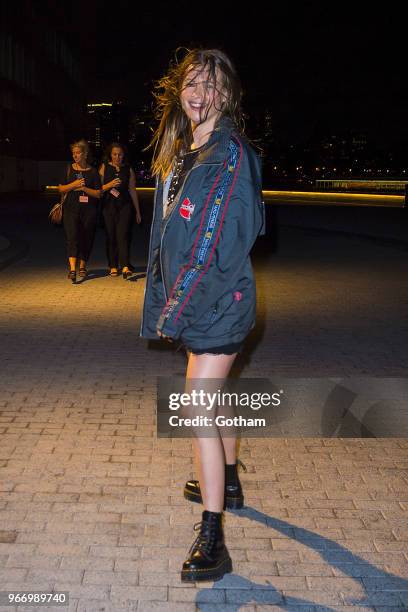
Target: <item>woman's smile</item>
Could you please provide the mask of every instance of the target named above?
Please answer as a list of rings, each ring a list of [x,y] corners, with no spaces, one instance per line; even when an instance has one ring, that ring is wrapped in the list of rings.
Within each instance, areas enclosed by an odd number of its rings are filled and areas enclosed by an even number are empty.
[[[187,116],[195,125],[199,124],[208,123],[211,128],[220,115],[220,110],[222,95],[220,91],[216,89],[216,84],[207,70],[200,68],[192,68],[187,74],[184,80],[180,98],[181,104],[184,111]]]

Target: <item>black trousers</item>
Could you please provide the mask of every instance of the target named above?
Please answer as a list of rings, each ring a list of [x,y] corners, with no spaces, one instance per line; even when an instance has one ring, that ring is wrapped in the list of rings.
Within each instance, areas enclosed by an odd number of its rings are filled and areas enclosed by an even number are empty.
[[[123,268],[129,266],[129,255],[131,235],[132,219],[134,209],[132,203],[120,201],[109,198],[104,202],[102,211],[106,233],[106,243],[108,263],[110,268]]]
[[[97,208],[96,204],[90,203],[81,203],[74,201],[67,200],[64,204],[63,209],[63,223],[66,237],[68,257],[76,257],[85,261],[89,259],[95,235],[97,216]]]

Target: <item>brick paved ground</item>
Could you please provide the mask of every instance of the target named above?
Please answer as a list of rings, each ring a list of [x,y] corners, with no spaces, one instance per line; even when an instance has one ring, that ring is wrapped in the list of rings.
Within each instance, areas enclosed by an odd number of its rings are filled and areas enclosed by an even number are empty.
[[[72,286],[65,277],[62,233],[42,223],[43,215],[26,212],[28,222],[19,228],[18,241],[30,244],[30,253],[0,272],[1,295],[0,498],[0,583],[2,590],[69,590],[71,612],[138,610],[204,611],[323,610],[401,610],[408,607],[407,439],[242,439],[240,456],[249,470],[243,477],[247,508],[226,515],[226,534],[235,572],[216,584],[186,585],[180,582],[179,569],[193,538],[192,526],[200,517],[201,506],[189,504],[182,496],[183,483],[194,473],[189,440],[162,440],[155,437],[155,375],[183,372],[185,357],[168,349],[149,348],[137,335],[145,280],[129,282],[104,276],[103,243],[99,234],[92,266],[95,275],[79,286]],[[401,283],[407,253],[389,246],[302,230],[281,229],[277,254],[259,253],[256,264],[259,292],[259,324],[252,337],[252,352],[235,369],[245,375],[333,376],[338,375],[405,376],[406,332],[402,320],[408,291]],[[16,219],[10,212],[5,228],[9,237]],[[135,261],[143,263],[142,251],[135,249]]]

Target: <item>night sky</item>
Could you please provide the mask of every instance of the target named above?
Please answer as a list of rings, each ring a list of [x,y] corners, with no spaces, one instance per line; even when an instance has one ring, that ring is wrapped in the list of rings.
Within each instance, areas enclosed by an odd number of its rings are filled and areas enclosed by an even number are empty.
[[[299,142],[316,132],[327,133],[348,129],[367,131],[370,139],[385,144],[408,138],[407,105],[407,27],[395,3],[386,3],[386,10],[374,9],[372,4],[356,2],[352,4],[323,2],[271,3],[269,9],[261,9],[261,2],[251,2],[245,12],[239,11],[236,4],[200,2],[132,3],[121,0],[106,2],[92,0],[82,5],[64,3],[65,19],[61,27],[75,48],[83,66],[88,101],[121,99],[134,107],[151,101],[152,84],[166,69],[178,46],[217,46],[226,51],[234,61],[243,82],[245,112],[250,115],[267,106],[271,109],[274,127],[279,137],[289,142]],[[137,7],[137,17],[131,17],[130,6]]]

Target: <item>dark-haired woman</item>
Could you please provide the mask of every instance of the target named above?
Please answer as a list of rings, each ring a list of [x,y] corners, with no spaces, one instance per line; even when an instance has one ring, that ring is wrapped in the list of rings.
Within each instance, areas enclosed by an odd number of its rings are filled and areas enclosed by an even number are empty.
[[[112,143],[107,150],[106,160],[101,166],[99,171],[102,182],[103,201],[102,212],[105,225],[108,262],[111,276],[118,276],[118,265],[125,280],[131,275],[129,267],[129,258],[131,230],[134,211],[136,211],[136,221],[139,225],[141,221],[140,207],[136,190],[136,182],[134,170],[125,162],[125,154],[124,147],[119,143]]]
[[[69,165],[68,169],[59,186],[59,192],[67,194],[63,207],[63,223],[66,237],[69,266],[68,278],[74,283],[76,282],[76,267],[79,259],[79,276],[85,278],[87,274],[86,266],[91,252],[95,234],[97,218],[97,201],[100,197],[100,180],[97,170],[89,165],[88,161],[89,153],[89,144],[84,140],[79,140],[70,146],[73,158],[73,163]]]
[[[154,151],[152,169],[157,181],[141,333],[143,337],[152,339],[157,336],[172,341],[179,340],[187,347],[188,357],[186,388],[198,380],[205,386],[209,379],[225,380],[237,355],[242,349],[245,338],[255,323],[255,285],[249,254],[262,225],[261,173],[259,158],[242,134],[241,91],[238,77],[229,58],[220,50],[194,50],[187,53],[182,61],[171,66],[167,74],[158,82],[157,109],[160,122],[153,139]],[[204,508],[199,533],[183,565],[181,576],[183,581],[218,580],[233,568],[224,539],[222,520],[224,507],[243,507],[243,495],[237,472],[236,435],[223,436],[219,430],[208,436],[195,429],[193,441],[197,462],[199,480],[187,482],[183,495],[191,501],[203,502]]]

